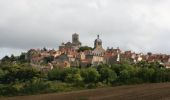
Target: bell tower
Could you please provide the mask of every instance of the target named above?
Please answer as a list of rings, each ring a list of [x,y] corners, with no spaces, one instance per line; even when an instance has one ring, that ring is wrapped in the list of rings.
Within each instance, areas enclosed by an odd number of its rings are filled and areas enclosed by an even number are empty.
[[[76,33],[75,32],[72,36],[72,45],[74,48],[75,49],[79,49],[80,46],[81,48],[81,42],[79,40],[79,35]]]
[[[72,36],[72,43],[78,43],[79,41],[79,35],[76,33],[75,32]]]
[[[102,40],[101,40],[99,35],[97,35],[97,38],[94,43],[94,48],[102,48]]]

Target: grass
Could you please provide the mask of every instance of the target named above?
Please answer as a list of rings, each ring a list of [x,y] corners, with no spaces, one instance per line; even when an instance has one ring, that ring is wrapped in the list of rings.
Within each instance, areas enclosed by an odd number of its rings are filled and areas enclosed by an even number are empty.
[[[148,84],[134,85],[130,85],[113,87],[109,87],[94,89],[83,90],[77,91],[68,92],[58,93],[43,94],[37,95],[26,96],[8,97],[4,97],[0,98],[0,100],[165,100],[169,100],[170,96],[170,83],[156,83],[152,84]]]

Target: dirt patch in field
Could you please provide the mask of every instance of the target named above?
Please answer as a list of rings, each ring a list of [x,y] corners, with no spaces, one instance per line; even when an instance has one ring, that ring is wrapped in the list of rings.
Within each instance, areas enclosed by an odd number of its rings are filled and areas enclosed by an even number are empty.
[[[170,83],[158,83],[156,84],[144,84],[140,85],[124,86],[113,87],[96,89],[88,90],[77,91],[71,92],[62,93],[44,94],[40,95],[24,96],[0,98],[0,100],[170,100]]]

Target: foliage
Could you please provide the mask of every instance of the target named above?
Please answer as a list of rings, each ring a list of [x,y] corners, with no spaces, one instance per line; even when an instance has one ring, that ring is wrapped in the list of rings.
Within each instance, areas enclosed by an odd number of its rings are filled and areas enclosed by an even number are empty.
[[[98,69],[100,76],[100,81],[108,84],[111,83],[112,83],[117,79],[117,75],[114,70],[111,69],[107,66],[102,67],[98,66],[101,68],[98,68]]]
[[[22,95],[29,94],[46,93],[53,92],[70,91],[76,89],[81,89],[92,88],[110,86],[129,84],[151,83],[166,82],[170,82],[170,69],[167,69],[157,62],[151,63],[146,62],[142,61],[135,64],[131,64],[127,62],[116,63],[112,65],[101,65],[85,68],[69,68],[61,69],[55,68],[47,73],[44,73],[21,60],[17,61],[14,64],[15,57],[10,56],[12,57],[5,57],[4,56],[3,61],[0,65],[0,95],[5,96]]]
[[[83,46],[79,48],[78,52],[82,52],[86,50],[92,50],[94,48],[86,46]]]
[[[18,59],[18,61],[20,61],[22,63],[26,63],[27,62],[26,57],[26,53],[21,53],[21,54]]]
[[[48,72],[48,79],[51,80],[61,80],[61,79],[62,75],[61,77],[62,70],[61,72],[58,68],[54,68],[54,69]]]
[[[26,82],[26,84],[25,84],[23,89],[22,89],[21,93],[30,94],[42,93],[46,91],[47,88],[48,90],[49,85],[40,78],[34,78],[30,81]]]
[[[4,68],[4,72],[6,73],[2,79],[1,78],[2,82],[3,83],[7,84],[14,83],[16,81],[24,82],[28,80],[30,80],[35,77],[39,77],[41,76],[41,72],[35,69],[36,68],[28,67],[22,67],[18,65],[12,65],[14,66],[6,67]]]
[[[100,75],[96,69],[94,68],[86,68],[88,69],[83,69],[81,72],[81,74],[85,83],[97,83],[97,82],[99,79]]]

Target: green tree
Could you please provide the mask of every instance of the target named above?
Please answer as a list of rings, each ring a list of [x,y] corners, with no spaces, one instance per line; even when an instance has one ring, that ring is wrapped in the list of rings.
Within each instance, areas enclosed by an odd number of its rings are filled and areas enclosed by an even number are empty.
[[[3,57],[1,61],[3,62],[1,63],[9,63],[10,61],[10,57],[6,55],[7,56]]]
[[[48,72],[48,79],[51,80],[61,80],[62,75],[62,71],[57,68],[56,68],[52,69],[52,70]]]
[[[65,81],[70,83],[74,83],[78,84],[79,83],[83,80],[80,74],[81,73],[77,73],[75,74],[69,74],[65,77]]]
[[[100,75],[96,69],[94,68],[86,68],[88,69],[83,69],[81,72],[81,74],[83,78],[85,83],[95,83],[99,80],[100,76]]]
[[[153,75],[152,79],[154,83],[155,82],[169,82],[170,80],[170,70],[168,69],[156,69],[154,74]]]
[[[17,58],[12,54],[10,58],[10,60],[11,62],[16,61],[17,61]]]
[[[5,75],[5,73],[1,68],[0,71],[0,84],[2,80]]]
[[[28,80],[30,80],[34,77],[40,77],[41,76],[41,72],[34,68],[30,67],[22,67],[19,65],[12,65],[14,66],[6,67],[5,69],[6,73],[2,80],[3,80],[4,83],[14,83],[15,81],[19,81],[24,82]]]
[[[130,79],[130,72],[129,74],[128,70],[123,70],[120,72],[119,81],[125,84],[127,84],[129,79]]]
[[[46,84],[48,83],[44,81],[40,78],[35,78],[37,77],[33,78],[29,81],[25,83],[24,87],[21,92],[21,93],[30,94],[40,93],[47,92],[45,91],[49,88],[49,84]]]
[[[86,46],[82,46],[84,47],[80,47],[78,51],[78,52],[82,52],[86,50],[92,50],[93,48]]]
[[[65,83],[66,82],[73,83],[77,83],[76,84],[82,81],[82,78],[80,73],[80,69],[76,68],[67,68],[69,69],[65,69],[63,73]]]
[[[21,63],[26,63],[27,62],[26,58],[26,54],[25,53],[21,53],[21,54],[18,59]]]
[[[100,81],[105,82],[108,84],[114,82],[117,78],[117,74],[115,73],[116,72],[107,67],[104,67],[99,70],[99,74],[102,75],[100,77]]]
[[[139,78],[140,78],[145,82],[151,82],[153,77],[153,75],[155,71],[153,68],[141,68],[139,71]]]

